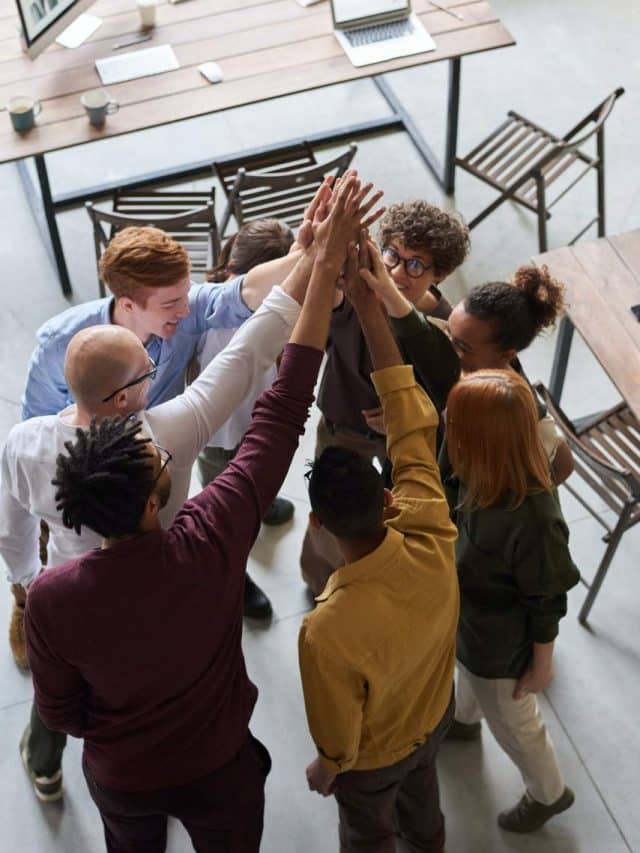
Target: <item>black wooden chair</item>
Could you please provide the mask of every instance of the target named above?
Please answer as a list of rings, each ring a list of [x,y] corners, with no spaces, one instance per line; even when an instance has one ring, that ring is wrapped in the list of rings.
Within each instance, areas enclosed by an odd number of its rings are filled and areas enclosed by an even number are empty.
[[[196,275],[205,275],[214,265],[220,253],[220,237],[215,215],[215,189],[205,192],[149,189],[129,190],[125,189],[115,190],[112,210],[108,211],[97,208],[90,202],[86,202],[86,208],[93,225],[94,239],[100,294],[105,296],[105,289],[99,273],[99,262],[101,255],[117,231],[130,226],[155,226],[165,231],[184,246],[190,257],[192,272]]]
[[[585,420],[578,425],[573,424],[540,382],[534,386],[545,403],[556,424],[571,448],[574,456],[574,474],[563,484],[579,502],[607,530],[604,539],[606,549],[591,584],[583,580],[588,589],[588,593],[579,613],[579,621],[586,626],[589,614],[604,580],[624,532],[640,521],[640,424],[624,402],[606,412]],[[597,496],[616,515],[616,522],[612,527],[585,497],[583,492],[573,487],[572,480],[577,477],[581,479],[592,495]]]
[[[562,137],[558,137],[516,112],[509,111],[507,119],[464,157],[455,158],[457,165],[500,191],[500,196],[468,223],[471,230],[508,199],[527,208],[537,215],[539,252],[548,251],[547,224],[551,208],[584,177],[593,169],[597,173],[597,215],[571,240],[570,245],[577,241],[594,223],[598,223],[598,236],[605,236],[605,180],[604,125],[616,101],[625,91],[619,87]],[[553,200],[547,201],[547,190],[562,177],[563,185]],[[596,135],[596,154],[591,156],[582,150],[582,145]]]
[[[347,170],[357,150],[357,146],[353,143],[340,155],[327,162],[319,164],[309,143],[303,142],[291,146],[214,163],[214,170],[220,181],[227,197],[227,205],[220,222],[220,233],[224,236],[232,215],[239,229],[247,221],[272,217],[280,219],[293,228],[300,225],[306,207],[313,197],[325,176],[333,173],[337,178]]]

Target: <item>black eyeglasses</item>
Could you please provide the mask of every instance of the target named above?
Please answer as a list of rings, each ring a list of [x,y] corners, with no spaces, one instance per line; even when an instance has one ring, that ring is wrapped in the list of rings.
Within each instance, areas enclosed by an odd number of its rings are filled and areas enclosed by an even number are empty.
[[[432,264],[427,266],[418,258],[402,258],[397,251],[391,247],[387,247],[382,254],[383,264],[390,270],[394,269],[399,264],[403,264],[407,275],[412,278],[419,278],[432,268]]]
[[[173,458],[171,452],[164,448],[152,442],[153,445],[156,449],[159,455],[161,463],[161,467],[152,484],[151,491],[152,492],[159,480],[163,472]]]
[[[148,356],[150,367],[151,369],[141,376],[134,379],[122,386],[118,388],[106,397],[102,399],[103,403],[107,402],[120,392],[143,382],[148,379],[154,379],[157,373],[158,367],[153,359],[149,356]]]

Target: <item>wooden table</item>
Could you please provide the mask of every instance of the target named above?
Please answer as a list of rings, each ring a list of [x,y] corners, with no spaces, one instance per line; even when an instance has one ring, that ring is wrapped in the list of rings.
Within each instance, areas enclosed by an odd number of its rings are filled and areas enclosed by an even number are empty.
[[[391,128],[404,129],[447,192],[453,192],[459,103],[460,61],[463,56],[512,45],[516,42],[485,0],[443,0],[463,15],[462,21],[430,5],[429,0],[414,0],[413,7],[437,43],[434,51],[361,68],[352,66],[333,35],[328,1],[304,9],[294,0],[190,0],[180,4],[160,3],[152,39],[139,48],[171,43],[181,65],[179,70],[109,86],[109,91],[122,107],[99,131],[89,125],[78,97],[85,91],[102,85],[93,61],[111,54],[114,45],[139,29],[139,19],[134,0],[98,0],[91,10],[104,21],[88,42],[71,51],[54,44],[34,61],[22,54],[16,31],[17,17],[14,0],[0,0],[0,106],[15,94],[28,94],[41,100],[44,108],[35,128],[22,136],[13,132],[7,112],[0,116],[0,163],[34,156],[40,191],[29,190],[30,199],[48,237],[64,291],[71,291],[55,219],[55,210],[111,190],[114,185],[100,184],[88,192],[51,197],[44,154],[69,147],[260,101],[370,76],[393,111],[390,116],[354,125],[348,124],[308,138],[310,142],[325,143]],[[402,68],[445,60],[450,63],[444,164],[440,164],[382,74]],[[136,184],[193,175],[210,167],[209,161],[177,170],[138,176]],[[224,73],[224,83],[211,85],[200,75],[196,65],[215,58]],[[27,187],[30,181],[27,169],[20,168]]]
[[[564,283],[569,306],[567,316],[561,321],[550,382],[551,395],[559,402],[562,391],[574,328],[579,332],[606,372],[636,417],[640,420],[640,323],[631,311],[631,306],[640,303],[640,228],[619,235],[554,250],[537,256],[534,260],[537,265],[547,264],[552,275]]]

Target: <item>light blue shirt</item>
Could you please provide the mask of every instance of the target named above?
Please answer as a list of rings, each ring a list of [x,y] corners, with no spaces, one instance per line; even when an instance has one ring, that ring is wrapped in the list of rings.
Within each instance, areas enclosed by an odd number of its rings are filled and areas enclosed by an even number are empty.
[[[168,341],[152,335],[144,346],[158,368],[157,375],[150,385],[147,400],[147,408],[163,403],[181,393],[185,386],[185,371],[201,335],[210,329],[221,328],[238,328],[251,314],[240,296],[244,275],[221,284],[192,285],[189,294],[189,316],[180,321],[176,334]],[[74,306],[47,321],[37,332],[37,345],[30,360],[25,391],[22,400],[22,418],[56,414],[74,401],[67,386],[64,375],[64,358],[69,341],[80,330],[90,326],[111,323],[112,296]]]

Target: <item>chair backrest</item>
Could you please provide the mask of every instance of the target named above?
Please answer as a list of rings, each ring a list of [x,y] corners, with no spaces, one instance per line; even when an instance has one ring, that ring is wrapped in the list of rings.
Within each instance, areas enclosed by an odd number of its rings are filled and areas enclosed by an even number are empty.
[[[331,160],[320,164],[316,163],[295,169],[260,171],[249,171],[244,166],[239,168],[228,196],[227,208],[221,220],[221,232],[224,233],[231,216],[234,216],[239,227],[247,221],[272,217],[280,219],[291,227],[297,227],[302,221],[305,208],[311,200],[325,177],[330,174],[339,177],[347,170],[357,150],[357,146],[352,143],[345,151]]]
[[[136,209],[136,214],[105,210],[95,207],[92,202],[86,202],[85,207],[93,225],[94,244],[100,289],[100,293],[104,296],[104,284],[100,278],[99,265],[100,257],[113,238],[114,234],[126,227],[137,227],[152,226],[162,229],[184,246],[190,257],[193,269],[197,271],[205,271],[212,268],[219,253],[219,235],[213,199],[200,206],[177,213],[167,213],[166,194],[164,200],[157,198],[153,193],[140,194],[131,209]],[[143,208],[143,199],[151,202]],[[107,234],[104,225],[110,226]]]
[[[622,96],[625,92],[624,87],[618,87],[565,135],[560,143],[562,148],[565,152],[574,151],[588,140],[592,136],[602,130],[605,122],[609,116],[618,98]],[[576,139],[575,135],[581,131],[591,123],[594,125],[585,133]]]
[[[230,195],[239,169],[243,168],[247,171],[254,171],[265,172],[276,171],[280,172],[295,171],[318,163],[313,150],[307,141],[301,141],[285,147],[275,148],[253,152],[246,152],[242,156],[217,161],[213,163],[213,167],[227,197]]]
[[[634,471],[614,465],[586,444],[577,433],[574,426],[543,384],[538,382],[533,386],[543,400],[556,425],[569,445],[574,455],[576,471],[601,498],[619,515],[626,503],[637,503],[640,499],[640,479]]]

